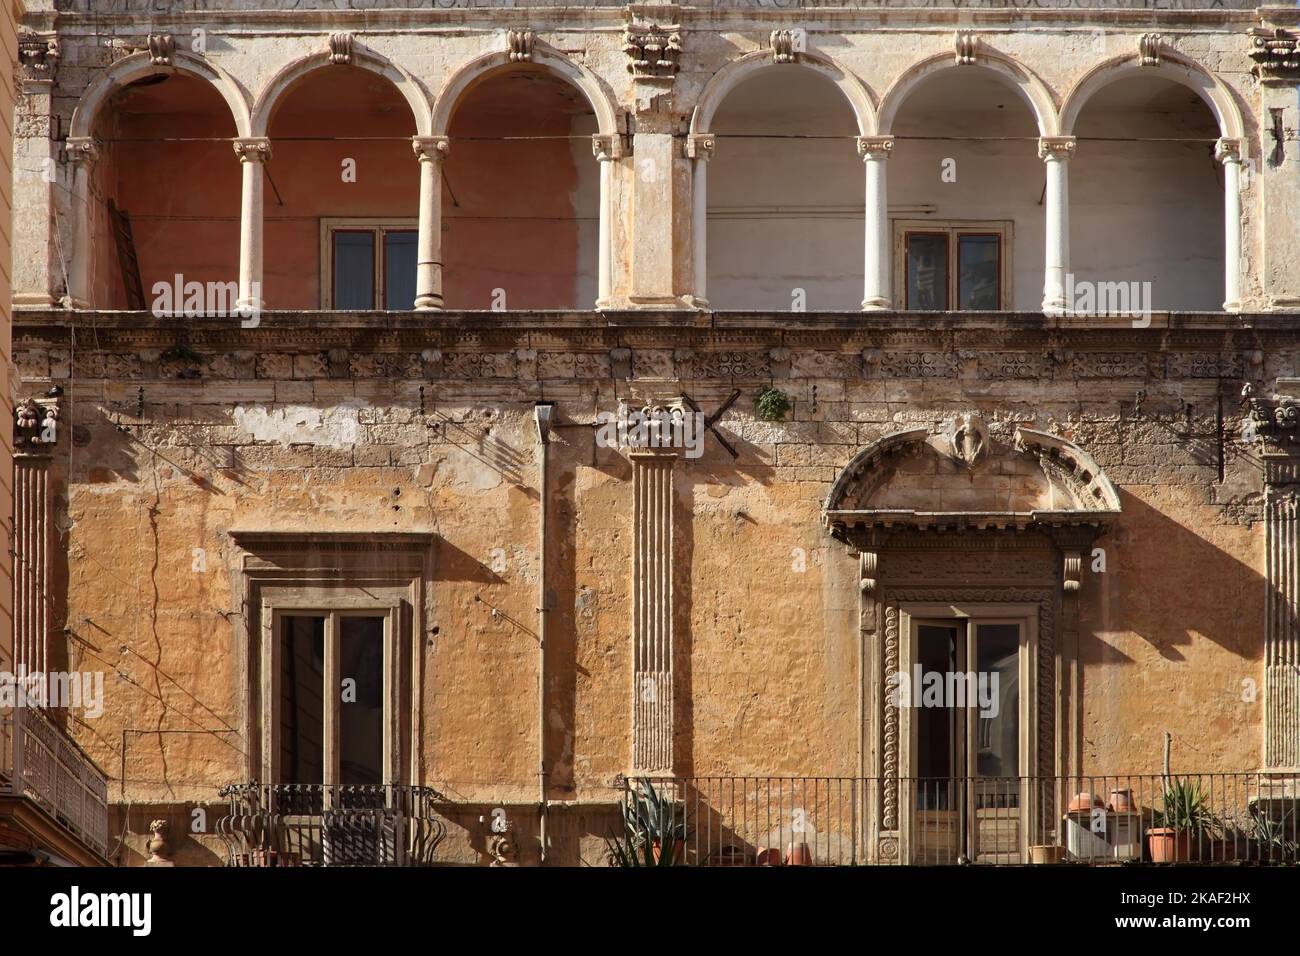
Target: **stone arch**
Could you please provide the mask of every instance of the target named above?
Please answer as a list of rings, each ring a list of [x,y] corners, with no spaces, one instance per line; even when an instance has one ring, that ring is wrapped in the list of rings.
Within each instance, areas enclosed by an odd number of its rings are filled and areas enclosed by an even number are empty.
[[[773,50],[762,50],[750,53],[728,63],[708,81],[692,113],[690,132],[696,134],[709,133],[715,114],[730,92],[743,81],[758,72],[773,67],[787,65],[776,63]],[[799,54],[797,65],[813,71],[831,80],[841,92],[853,111],[861,136],[873,135],[876,131],[877,115],[870,92],[858,77],[828,57],[818,53],[808,52]]]
[[[605,136],[618,135],[617,111],[598,78],[588,69],[557,52],[553,52],[538,42],[534,46],[528,63],[545,68],[575,86],[584,94],[596,117],[599,134]],[[501,50],[474,58],[455,71],[440,88],[434,102],[430,135],[447,136],[455,109],[466,91],[478,81],[511,62],[509,51]]]
[[[102,107],[116,90],[144,77],[177,73],[192,76],[211,84],[230,108],[238,136],[243,137],[251,135],[252,126],[247,98],[237,83],[223,70],[195,54],[179,50],[171,53],[169,65],[155,64],[149,52],[135,53],[118,61],[97,77],[86,90],[73,113],[69,131],[70,138],[92,137],[95,122]]]
[[[1034,115],[1041,136],[1057,136],[1058,118],[1055,100],[1052,92],[1042,80],[1018,62],[1000,53],[981,46],[977,51],[975,64],[961,66],[951,52],[936,54],[911,66],[892,83],[882,99],[879,114],[879,134],[891,135],[895,119],[909,96],[924,80],[937,73],[954,68],[978,68],[997,74],[1009,82]]]
[[[1053,493],[1053,507],[1023,512],[1024,521],[1014,519],[1016,512],[991,509],[982,512],[966,509],[949,512],[994,521],[993,515],[1004,516],[1010,524],[1040,523],[1034,516],[1041,515],[1049,524],[1063,516],[1082,513],[1115,514],[1120,511],[1120,500],[1116,488],[1093,458],[1075,443],[1049,433],[1018,427],[1014,431],[1012,447],[1003,451],[1036,462],[1053,491],[1059,489],[1065,500],[1057,501]],[[824,507],[827,523],[832,526],[854,514],[907,522],[922,512],[892,507],[873,509],[865,507],[889,478],[904,456],[917,450],[933,438],[939,446],[952,440],[953,429],[935,434],[925,426],[884,436],[861,451],[843,468],[829,491]],[[944,509],[934,508],[922,513],[932,520],[946,513]],[[982,452],[989,455],[990,440],[985,432],[980,441]]]
[[[1177,52],[1162,49],[1159,64],[1143,66],[1139,54],[1120,56],[1097,65],[1074,84],[1065,98],[1060,115],[1061,135],[1073,135],[1074,126],[1084,107],[1094,94],[1119,79],[1133,75],[1156,76],[1181,85],[1198,94],[1214,115],[1222,137],[1239,141],[1244,135],[1244,126],[1241,114],[1230,92],[1222,82],[1201,65]]]
[[[352,50],[350,65],[369,71],[386,79],[394,85],[411,109],[418,135],[429,136],[431,117],[427,93],[418,81],[408,71],[379,54],[354,42]],[[331,66],[329,50],[321,50],[307,55],[289,64],[276,73],[259,94],[252,110],[251,136],[266,137],[274,111],[286,93],[301,80],[320,69]]]

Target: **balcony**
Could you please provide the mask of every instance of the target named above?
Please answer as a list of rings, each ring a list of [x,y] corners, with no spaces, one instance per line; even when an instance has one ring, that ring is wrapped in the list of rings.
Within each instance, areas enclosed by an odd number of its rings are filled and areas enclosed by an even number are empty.
[[[0,831],[16,832],[24,846],[49,850],[52,854],[82,865],[102,865],[108,852],[107,782],[105,773],[40,710],[20,706],[0,716]]]
[[[241,867],[299,866],[330,867],[415,867],[435,864],[437,850],[446,835],[446,825],[434,809],[444,798],[428,787],[368,785],[268,785],[249,783],[223,787],[219,795],[229,800],[229,815],[217,822],[216,830],[228,849],[227,865]]]
[[[895,779],[832,777],[698,777],[626,782],[624,799],[629,843],[663,845],[662,833],[672,833],[677,863],[705,866],[908,864],[918,865],[1059,863],[1081,865],[1136,865],[1145,863],[1286,864],[1300,863],[1300,775],[1247,773],[1155,774],[1070,777]]]

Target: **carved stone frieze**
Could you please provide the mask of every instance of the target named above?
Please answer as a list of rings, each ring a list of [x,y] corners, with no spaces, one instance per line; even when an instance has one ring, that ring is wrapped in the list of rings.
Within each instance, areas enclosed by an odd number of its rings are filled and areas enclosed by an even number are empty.
[[[879,358],[879,369],[881,377],[919,379],[942,378],[956,378],[960,370],[960,360],[956,352],[900,351],[881,352]]]
[[[514,376],[514,357],[512,352],[458,352],[444,352],[442,372],[443,377],[451,379],[468,379],[509,378]]]

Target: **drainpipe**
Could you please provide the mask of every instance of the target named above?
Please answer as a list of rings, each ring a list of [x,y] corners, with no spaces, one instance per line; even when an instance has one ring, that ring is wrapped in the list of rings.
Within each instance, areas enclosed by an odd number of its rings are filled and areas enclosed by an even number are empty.
[[[538,727],[538,783],[540,864],[545,865],[547,852],[547,776],[545,744],[546,740],[546,663],[548,600],[547,552],[548,548],[548,460],[550,430],[554,403],[538,401],[535,405],[535,422],[540,449],[539,508],[538,640],[537,687],[538,705],[537,715]]]

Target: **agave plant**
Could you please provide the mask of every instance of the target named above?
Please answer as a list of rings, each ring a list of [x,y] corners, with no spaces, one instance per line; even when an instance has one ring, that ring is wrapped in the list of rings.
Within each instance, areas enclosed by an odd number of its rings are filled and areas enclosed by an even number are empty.
[[[1171,828],[1178,831],[1188,831],[1198,833],[1213,829],[1219,822],[1208,805],[1206,793],[1199,783],[1188,779],[1167,779],[1165,792],[1162,797],[1162,809],[1154,815],[1153,826]]]
[[[672,866],[682,862],[678,845],[686,840],[687,831],[683,808],[673,800],[658,792],[649,780],[641,782],[623,806],[624,835],[606,841],[611,858],[617,866]]]

